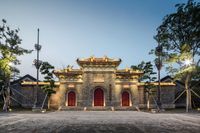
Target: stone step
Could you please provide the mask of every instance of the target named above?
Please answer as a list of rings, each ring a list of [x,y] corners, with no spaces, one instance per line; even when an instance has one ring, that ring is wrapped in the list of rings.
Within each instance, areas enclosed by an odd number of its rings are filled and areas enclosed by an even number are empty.
[[[115,111],[135,111],[138,110],[134,107],[115,107]]]
[[[63,107],[59,110],[62,111],[79,111],[84,110],[84,107],[70,107],[67,106]]]
[[[60,111],[82,111],[80,110],[85,111],[111,111],[115,109],[112,107],[70,107],[66,106],[61,108],[60,107]]]
[[[87,107],[86,110],[89,111],[112,111],[112,107]]]
[[[62,111],[137,111],[139,110],[135,108],[137,107],[113,107],[109,106],[105,107],[95,107],[97,106],[93,107],[70,107],[66,106],[64,107],[63,107],[59,110]]]

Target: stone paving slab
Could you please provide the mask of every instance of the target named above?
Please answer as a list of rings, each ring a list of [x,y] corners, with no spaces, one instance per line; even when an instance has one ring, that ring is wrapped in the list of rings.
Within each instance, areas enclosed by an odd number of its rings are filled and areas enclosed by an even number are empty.
[[[0,133],[10,133],[8,132],[19,133],[39,132],[46,133],[53,132],[62,133],[74,133],[78,132],[83,133],[123,133],[157,133],[155,132],[171,133],[175,132],[176,133],[199,133],[200,129],[200,113],[180,113],[182,114],[176,113],[171,114],[167,113],[157,113],[155,114],[142,112],[130,111],[55,111],[57,112],[43,113],[21,113],[23,112],[17,113],[0,113]]]

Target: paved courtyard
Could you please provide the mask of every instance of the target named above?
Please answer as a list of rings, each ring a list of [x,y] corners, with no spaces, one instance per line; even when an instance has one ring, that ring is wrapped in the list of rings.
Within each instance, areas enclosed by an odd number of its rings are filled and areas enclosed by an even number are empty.
[[[200,133],[200,113],[191,113],[187,114],[183,113],[178,114],[176,113],[171,114],[165,113],[157,113],[157,114],[141,112],[129,111],[68,111],[55,111],[57,112],[43,113],[34,113],[30,112],[14,113],[0,113],[0,132],[4,133],[8,132],[19,133],[24,132],[22,133],[35,132],[53,132],[74,133],[78,132],[83,133],[97,133],[104,132],[112,133],[116,132],[121,133],[154,133],[158,132],[167,133],[171,133],[175,132],[180,133]]]

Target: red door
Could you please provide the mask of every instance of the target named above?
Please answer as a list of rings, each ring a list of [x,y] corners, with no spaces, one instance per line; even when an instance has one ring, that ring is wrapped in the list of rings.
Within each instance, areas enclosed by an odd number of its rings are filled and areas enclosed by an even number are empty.
[[[72,91],[68,93],[68,106],[75,106],[76,100],[76,96],[75,92]]]
[[[97,88],[94,92],[94,106],[103,106],[104,104],[104,94],[102,89],[101,88]]]
[[[122,95],[122,106],[129,106],[130,104],[129,105],[130,100],[129,97],[129,93],[127,92],[123,92]]]

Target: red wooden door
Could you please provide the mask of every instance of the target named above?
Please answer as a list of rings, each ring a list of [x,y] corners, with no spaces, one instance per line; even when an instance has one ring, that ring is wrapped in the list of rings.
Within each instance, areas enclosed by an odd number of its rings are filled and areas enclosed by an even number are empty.
[[[130,104],[129,93],[128,92],[123,92],[122,95],[122,106],[129,106],[130,105],[129,102]]]
[[[76,100],[76,96],[75,92],[72,91],[68,93],[68,106],[75,106]]]
[[[103,106],[104,104],[104,94],[102,89],[101,88],[97,88],[94,92],[94,106]]]

